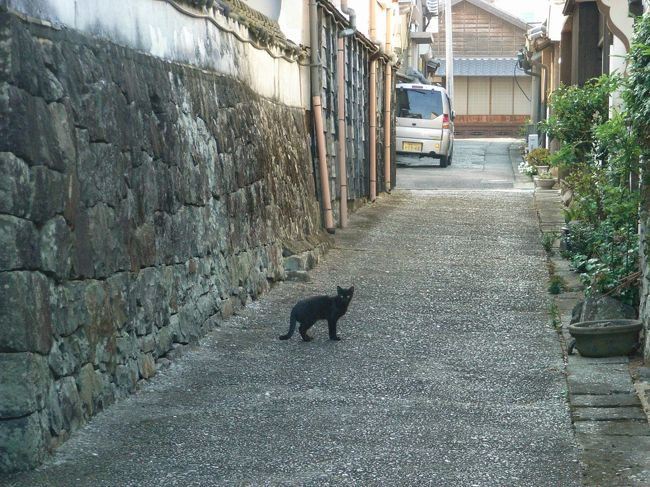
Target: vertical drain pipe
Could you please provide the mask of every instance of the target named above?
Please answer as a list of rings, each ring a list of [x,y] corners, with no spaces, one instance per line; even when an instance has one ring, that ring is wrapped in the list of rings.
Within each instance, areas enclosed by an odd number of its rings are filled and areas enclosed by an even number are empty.
[[[339,180],[340,200],[339,223],[341,228],[347,227],[347,222],[348,218],[347,211],[347,179],[346,156],[346,132],[345,109],[345,39],[342,37],[338,37],[337,42],[338,46],[337,55],[337,88],[338,136],[338,164]]]
[[[354,35],[356,26],[356,16],[355,11],[347,7],[347,0],[341,0],[341,11],[349,16],[350,27],[342,30],[338,33],[337,46],[337,101],[338,123],[338,166],[340,198],[340,208],[339,223],[341,228],[347,227],[348,221],[348,209],[347,205],[348,195],[347,169],[346,158],[346,131],[345,108],[345,38]]]
[[[320,47],[318,43],[318,19],[317,0],[310,0],[309,7],[311,70],[310,76],[311,80],[312,109],[314,117],[314,123],[317,146],[322,203],[324,218],[324,225],[328,233],[334,233],[333,213],[332,212],[325,142],[323,126],[320,81],[321,72],[320,71],[319,53]]]
[[[385,132],[384,139],[384,169],[385,189],[389,194],[391,190],[391,119],[392,79],[392,68],[390,60],[392,45],[392,7],[386,8],[386,40],[385,47],[386,53],[389,58],[386,63],[385,86],[384,95],[384,128]]]
[[[371,54],[369,80],[369,182],[369,198],[372,203],[376,200],[377,188],[377,161],[376,152],[377,110],[376,103],[377,61],[373,54]],[[369,10],[370,14],[369,23],[369,33],[371,42],[376,42],[376,0],[369,0],[370,4]]]

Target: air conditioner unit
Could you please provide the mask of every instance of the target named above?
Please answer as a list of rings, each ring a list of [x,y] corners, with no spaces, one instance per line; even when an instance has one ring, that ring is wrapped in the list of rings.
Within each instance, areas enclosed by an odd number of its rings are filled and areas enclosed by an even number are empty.
[[[529,40],[533,41],[542,37],[546,37],[547,33],[547,30],[545,24],[541,24],[527,31],[527,36]]]
[[[439,0],[426,0],[426,7],[430,16],[438,16],[439,14]]]
[[[423,44],[430,45],[433,41],[432,33],[428,32],[409,32],[409,38],[412,44]]]

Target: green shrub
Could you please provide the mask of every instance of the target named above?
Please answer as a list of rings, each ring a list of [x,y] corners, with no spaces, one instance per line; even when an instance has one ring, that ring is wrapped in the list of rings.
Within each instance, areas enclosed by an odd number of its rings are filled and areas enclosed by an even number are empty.
[[[537,148],[530,151],[526,156],[526,161],[529,165],[536,166],[544,166],[549,164],[550,151],[545,148]]]
[[[559,309],[556,303],[553,300],[548,307],[548,312],[550,320],[552,326],[557,329],[561,329],[562,325],[561,315],[560,314]]]
[[[582,86],[562,87],[551,97],[552,117],[542,125],[542,129],[562,142],[561,150],[551,156],[551,162],[570,168],[564,183],[573,190],[573,199],[564,214],[570,230],[565,240],[565,254],[570,260],[575,270],[579,272],[587,293],[612,293],[629,304],[638,305],[639,291],[637,287],[624,287],[619,285],[639,269],[638,249],[639,245],[638,228],[640,196],[638,190],[629,186],[639,173],[639,157],[642,152],[637,136],[628,127],[630,117],[628,105],[623,112],[609,115],[608,96],[617,87],[623,86],[626,93],[631,87],[618,76],[602,76]],[[550,283],[549,291],[558,289],[559,284]],[[638,127],[644,127],[644,121],[637,120]]]
[[[560,236],[558,232],[545,232],[542,236],[542,244],[545,251],[550,254],[553,250],[553,245]]]
[[[602,167],[606,167],[606,177],[609,184],[616,186],[629,186],[631,175],[638,176],[640,169],[639,163],[641,151],[637,138],[627,127],[624,115],[618,112],[613,112],[609,120],[593,127],[594,146],[593,151],[596,162]]]
[[[593,144],[593,126],[607,120],[609,108],[609,96],[621,82],[620,77],[604,75],[588,82],[581,86],[570,86],[562,85],[551,94],[549,103],[551,108],[551,115],[547,120],[540,122],[540,129],[552,138],[556,139],[562,143],[560,150],[551,156],[550,161],[554,165],[567,166],[586,161],[589,157]]]
[[[555,295],[559,294],[566,289],[566,285],[564,279],[560,276],[554,275],[550,277],[548,289],[549,294]]]
[[[631,133],[640,145],[644,154],[650,154],[650,71],[648,67],[650,63],[650,15],[644,15],[635,20],[635,31],[628,57],[628,73],[626,87],[622,94],[626,110],[625,117],[626,121],[630,127]]]
[[[551,117],[540,124],[540,129],[561,143],[560,149],[550,157],[550,164],[569,168],[565,183],[573,192],[573,200],[564,213],[565,220],[569,225],[569,232],[565,239],[566,250],[563,255],[567,256],[581,276],[587,292],[612,293],[630,304],[638,305],[639,286],[625,287],[620,284],[632,281],[628,277],[639,272],[639,239],[638,232],[640,192],[629,183],[638,180],[640,173],[640,156],[650,159],[650,53],[650,15],[636,20],[635,35],[629,55],[628,77],[624,80],[619,76],[602,76],[580,86],[562,86],[550,96]],[[621,113],[609,113],[609,95],[621,87],[625,107]],[[551,280],[549,292],[561,291],[561,283]],[[644,186],[650,187],[650,177],[645,176]]]

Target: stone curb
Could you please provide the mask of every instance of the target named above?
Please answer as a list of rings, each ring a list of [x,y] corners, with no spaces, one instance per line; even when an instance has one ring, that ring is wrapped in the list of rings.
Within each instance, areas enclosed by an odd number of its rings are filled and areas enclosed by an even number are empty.
[[[327,252],[333,245],[333,239],[326,239],[309,249],[299,253],[288,256],[284,258],[284,268],[287,280],[292,280],[296,281],[309,282],[310,278],[308,272],[316,266]]]
[[[562,326],[558,331],[565,358],[569,405],[577,443],[580,447],[585,485],[647,485],[646,481],[650,476],[650,457],[644,447],[650,436],[650,382],[650,369],[636,366],[626,357],[618,357],[597,359],[582,357],[577,353],[568,356],[566,345],[571,338],[568,332],[572,309],[583,297],[579,276],[557,254],[559,250],[559,240],[555,239],[548,259],[550,275],[558,275],[566,286],[562,293],[553,296],[555,314],[554,321]],[[561,213],[561,201],[557,190],[542,190],[534,188],[534,206],[537,213],[542,234],[559,232],[564,223]],[[628,478],[621,477],[625,473]]]
[[[514,143],[510,145],[509,151],[509,155],[512,167],[514,178],[514,183],[513,187],[517,189],[534,189],[534,184],[531,178],[527,176],[520,173],[518,169],[519,164],[522,160],[520,144]]]

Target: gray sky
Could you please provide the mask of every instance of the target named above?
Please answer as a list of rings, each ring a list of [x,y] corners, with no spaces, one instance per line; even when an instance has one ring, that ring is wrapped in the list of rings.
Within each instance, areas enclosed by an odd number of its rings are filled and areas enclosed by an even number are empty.
[[[496,0],[495,4],[500,8],[528,22],[535,21],[545,21],[548,10],[548,0]]]

